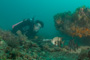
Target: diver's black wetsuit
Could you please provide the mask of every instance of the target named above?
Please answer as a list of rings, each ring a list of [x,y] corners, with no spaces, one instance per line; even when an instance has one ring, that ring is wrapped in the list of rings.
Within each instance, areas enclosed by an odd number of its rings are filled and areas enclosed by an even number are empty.
[[[24,20],[13,28],[12,31],[13,33],[17,35],[16,31],[17,32],[19,30],[23,33],[21,34],[25,34],[28,38],[31,38],[35,36],[37,32],[35,32],[33,31],[34,25],[34,21],[29,19],[26,19]]]

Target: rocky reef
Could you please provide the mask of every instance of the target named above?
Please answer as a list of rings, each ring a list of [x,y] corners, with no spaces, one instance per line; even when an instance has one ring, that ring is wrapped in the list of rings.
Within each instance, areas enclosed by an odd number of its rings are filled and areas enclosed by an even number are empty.
[[[85,37],[90,36],[90,8],[88,8],[84,6],[79,8],[78,8],[74,11],[76,12],[71,13],[70,11],[62,13],[59,13],[54,16],[54,20],[56,29],[69,35],[73,36],[77,36],[81,38],[81,37]]]
[[[18,33],[18,36],[16,36],[9,31],[0,30],[0,60],[61,60],[59,59],[64,60],[78,60],[87,59],[85,58],[90,59],[89,57],[90,53],[90,47],[88,46],[82,46],[76,47],[76,45],[74,41],[73,40],[69,41],[71,42],[67,44],[69,45],[63,45],[62,46],[59,44],[55,45],[57,44],[52,44],[54,43],[57,42],[55,43],[59,42],[58,43],[63,41],[63,40],[59,38],[61,37],[57,37],[53,38],[50,42],[46,42],[42,40],[44,39],[39,37],[37,40],[36,38],[31,40],[32,39],[29,39],[24,35],[21,34],[19,30],[17,33]],[[83,55],[84,54],[87,54],[85,53],[83,53],[83,51],[87,51],[87,53],[88,54],[83,56],[85,57],[83,58],[82,59]],[[74,46],[70,46],[70,44],[72,45]],[[64,44],[66,42],[62,43]],[[52,42],[53,40],[53,43]]]
[[[42,58],[38,56],[41,54],[39,52],[41,51],[39,45],[38,47],[37,43],[35,43],[27,39],[27,37],[23,35],[19,35],[21,34],[18,32],[19,36],[16,36],[9,31],[6,31],[0,30],[0,60],[5,60],[9,59],[14,60],[12,59],[17,60],[31,60],[36,59],[40,60]]]
[[[73,37],[79,37],[81,39],[80,43],[84,43],[89,45],[77,45],[79,44],[75,42],[75,39],[69,40],[69,42],[65,42],[67,41],[62,38],[63,37],[57,37],[59,36],[52,38],[54,39],[46,39],[42,37],[36,37],[32,39],[28,39],[27,36],[24,35],[20,32],[22,31],[17,31],[17,35],[15,35],[9,31],[7,31],[0,29],[0,60],[90,60],[90,9],[85,7],[80,7],[79,9],[78,7],[74,13],[68,12],[63,13],[59,13],[54,16],[54,20],[56,29],[59,30],[59,31],[69,35]],[[65,44],[66,43],[68,44]]]

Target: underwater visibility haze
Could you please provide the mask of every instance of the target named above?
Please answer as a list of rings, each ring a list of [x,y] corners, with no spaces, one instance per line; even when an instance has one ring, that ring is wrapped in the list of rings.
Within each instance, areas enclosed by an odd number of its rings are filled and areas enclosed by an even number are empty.
[[[7,60],[9,59],[14,60],[86,60],[90,60],[90,1],[88,0],[0,0],[0,60]],[[42,21],[44,23],[44,27],[41,29],[40,30],[34,38],[30,39],[25,35],[20,32],[22,31],[18,31],[16,35],[11,32],[12,28],[13,25],[25,19],[32,18],[34,17],[36,22],[36,20],[38,20]]]
[[[89,3],[90,1],[80,0],[62,0],[64,1],[58,0],[0,0],[0,22],[1,20],[0,24],[0,28],[1,27],[4,29],[13,29],[11,28],[13,24],[15,24],[20,21],[24,19],[29,18],[35,17],[35,19],[38,19],[43,21],[45,25],[46,26],[42,29],[41,33],[42,32],[43,35],[44,33],[46,37],[48,33],[49,36],[50,34],[50,38],[53,34],[54,35],[53,37],[57,35],[56,32],[57,34],[56,28],[55,30],[53,16],[58,13],[62,12],[66,12],[69,11],[73,12],[77,9],[76,8],[80,7],[84,5],[88,7],[89,7]]]

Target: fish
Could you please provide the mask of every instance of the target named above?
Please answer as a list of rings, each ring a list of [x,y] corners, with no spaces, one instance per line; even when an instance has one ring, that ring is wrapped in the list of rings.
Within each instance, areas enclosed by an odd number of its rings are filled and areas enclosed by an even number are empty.
[[[51,41],[52,44],[56,46],[62,46],[60,45],[64,43],[65,42],[61,40],[63,39],[60,37],[54,37]]]

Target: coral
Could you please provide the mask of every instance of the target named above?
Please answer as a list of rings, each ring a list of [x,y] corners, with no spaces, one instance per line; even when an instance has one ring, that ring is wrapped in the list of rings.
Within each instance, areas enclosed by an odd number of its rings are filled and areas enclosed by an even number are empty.
[[[70,60],[80,60],[80,59],[82,60],[87,58],[90,59],[90,46],[81,46],[77,47],[75,42],[72,40],[71,39],[69,44],[73,46],[69,46],[67,45],[62,47],[61,45],[65,44],[64,43],[64,42],[61,37],[55,37],[51,40],[48,42],[43,41],[43,38],[40,38],[39,36],[39,38],[35,40],[36,39],[29,39],[24,35],[22,35],[20,31],[16,32],[18,33],[18,36],[13,35],[12,33],[8,31],[0,30],[0,60],[2,59],[3,60],[65,60],[69,59]],[[88,52],[84,53],[83,52],[83,51],[87,51],[88,49]],[[71,51],[69,49],[70,47]],[[76,51],[73,50],[75,49]],[[78,30],[77,32],[79,32]],[[16,44],[17,42],[17,46]],[[87,30],[88,32],[88,29]]]
[[[81,38],[84,37],[90,36],[90,9],[86,7],[80,7],[79,9],[78,7],[74,13],[68,12],[63,13],[59,13],[54,16],[54,20],[56,29],[63,32],[72,36],[77,36]]]
[[[9,31],[6,31],[0,30],[0,35],[5,42],[10,46],[13,47],[17,47],[19,44],[19,39],[13,34]]]
[[[0,30],[0,59],[6,59],[4,60],[11,59],[17,59],[15,60],[20,59],[24,59],[28,60],[29,59],[30,60],[35,59],[39,59],[38,54],[36,53],[40,52],[40,47],[37,45],[38,44],[31,41],[25,36],[20,33],[20,31],[18,32],[19,34],[19,36],[16,36],[12,34],[12,33],[8,31]],[[34,55],[33,53],[34,51]]]
[[[86,49],[88,50],[83,50],[80,55],[79,55],[77,60],[90,60],[90,49]]]

